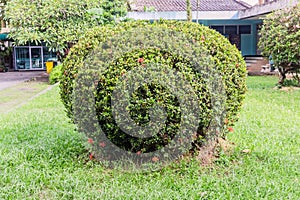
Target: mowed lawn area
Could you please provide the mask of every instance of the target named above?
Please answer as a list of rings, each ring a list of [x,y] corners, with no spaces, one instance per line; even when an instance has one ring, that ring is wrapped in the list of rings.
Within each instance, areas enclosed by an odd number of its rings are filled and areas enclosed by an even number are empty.
[[[29,102],[25,105],[0,116],[0,199],[135,199],[139,200],[148,199],[268,199],[300,199],[300,90],[282,91],[274,89],[277,77],[248,77],[248,92],[239,121],[234,128],[234,132],[228,135],[228,140],[234,143],[234,149],[229,153],[221,152],[221,156],[213,165],[204,167],[200,165],[195,161],[185,161],[175,164],[157,172],[141,173],[131,173],[105,169],[95,162],[89,161],[85,138],[76,132],[74,127],[65,115],[63,106],[60,101],[58,86]]]

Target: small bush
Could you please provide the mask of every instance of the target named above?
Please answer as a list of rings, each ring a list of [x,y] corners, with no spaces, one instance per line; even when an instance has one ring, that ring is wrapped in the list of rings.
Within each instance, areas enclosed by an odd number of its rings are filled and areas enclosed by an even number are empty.
[[[162,130],[156,136],[149,139],[139,139],[129,136],[122,132],[115,122],[113,118],[110,102],[112,93],[119,78],[125,73],[136,67],[140,67],[142,62],[144,64],[155,62],[180,71],[186,76],[190,83],[197,92],[199,99],[199,104],[202,110],[199,127],[197,133],[198,143],[194,146],[201,146],[203,137],[205,139],[205,129],[209,124],[208,120],[210,115],[211,103],[208,96],[210,96],[202,76],[194,72],[191,63],[192,58],[188,57],[182,57],[171,51],[162,51],[159,49],[148,49],[143,50],[137,49],[127,52],[120,56],[111,60],[110,67],[99,80],[97,90],[95,96],[98,121],[108,138],[120,147],[135,152],[143,151],[144,152],[152,151],[159,148],[167,143],[173,138],[180,122],[181,111],[178,107],[178,100],[165,88],[158,85],[145,84],[132,94],[130,101],[130,113],[131,117],[137,124],[142,125],[149,122],[149,118],[148,109],[152,107],[154,102],[159,102],[161,106],[167,110],[167,117],[166,128]],[[99,44],[108,40],[116,35],[120,35],[138,27],[149,30],[153,27],[157,27],[182,33],[203,48],[198,50],[208,54],[210,59],[215,63],[211,68],[221,74],[225,86],[226,94],[226,120],[225,124],[232,125],[237,119],[237,114],[241,107],[246,89],[245,79],[246,75],[246,68],[245,63],[239,51],[225,38],[217,32],[199,24],[182,22],[166,21],[161,21],[151,24],[141,21],[135,21],[121,24],[115,27],[97,27],[87,33],[83,39],[78,42],[71,50],[63,65],[63,74],[60,85],[61,89],[61,97],[67,111],[68,116],[73,118],[72,107],[73,109],[72,94],[74,87],[75,78],[81,70],[83,70],[84,61],[88,54],[94,50]]]
[[[281,86],[284,82],[288,73],[294,73],[300,70],[300,53],[299,48],[300,34],[300,24],[299,20],[300,14],[300,4],[276,11],[266,16],[266,18],[264,19],[262,27],[260,31],[260,37],[258,45],[261,50],[263,55],[268,57],[271,55],[275,65],[278,69],[280,76],[278,82]],[[300,81],[297,75],[295,80]]]
[[[49,76],[49,82],[50,84],[54,84],[60,81],[60,80],[62,76],[62,66],[61,64],[56,66],[52,69],[52,70]]]

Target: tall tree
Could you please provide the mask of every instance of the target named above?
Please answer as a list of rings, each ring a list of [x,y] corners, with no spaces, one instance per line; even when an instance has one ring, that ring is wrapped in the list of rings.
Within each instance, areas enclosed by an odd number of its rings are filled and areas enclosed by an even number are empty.
[[[197,14],[196,19],[196,23],[199,23],[199,12],[200,4],[200,0],[197,0],[196,7],[196,12]]]
[[[9,21],[12,28],[9,36],[16,41],[19,46],[29,42],[39,44],[37,43],[45,42],[46,46],[51,49],[49,50],[61,52],[63,55],[71,45],[77,42],[80,37],[89,29],[95,26],[115,23],[117,19],[126,15],[127,10],[126,1],[124,0],[43,0],[10,0],[7,4],[5,17]]]
[[[186,7],[187,11],[187,21],[190,21],[191,23],[192,19],[192,11],[191,0],[186,0],[186,4],[187,8]]]
[[[283,84],[286,77],[286,73],[291,72],[296,72],[300,70],[300,48],[299,44],[300,38],[300,4],[293,7],[277,11],[267,16],[263,23],[262,28],[260,32],[260,37],[259,46],[262,51],[262,55],[269,56],[271,55],[275,66],[278,67],[280,74],[279,84]],[[300,82],[299,77],[298,80]]]
[[[6,24],[5,25],[4,16],[4,10],[7,3],[7,0],[0,0],[0,17],[1,27],[0,28],[4,28]]]

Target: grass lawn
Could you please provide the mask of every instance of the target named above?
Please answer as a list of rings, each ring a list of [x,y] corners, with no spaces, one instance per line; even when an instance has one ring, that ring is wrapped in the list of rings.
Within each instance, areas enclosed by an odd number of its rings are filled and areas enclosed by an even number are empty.
[[[248,84],[249,91],[239,121],[235,127],[235,131],[228,136],[228,140],[235,142],[235,148],[230,155],[223,153],[212,167],[202,167],[195,161],[175,164],[158,172],[133,174],[104,169],[96,163],[87,161],[88,155],[85,149],[85,141],[82,136],[74,131],[74,127],[65,116],[64,109],[60,101],[57,87],[31,101],[25,105],[6,114],[0,114],[0,199],[142,199],[296,199],[300,199],[300,136],[300,91],[281,91],[273,89],[277,79],[273,77],[248,77]],[[241,153],[245,149],[250,149],[251,153]]]

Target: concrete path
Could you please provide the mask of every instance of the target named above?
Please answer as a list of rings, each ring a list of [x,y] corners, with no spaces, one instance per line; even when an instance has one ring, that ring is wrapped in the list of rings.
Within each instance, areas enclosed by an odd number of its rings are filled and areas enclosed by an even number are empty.
[[[48,82],[48,74],[43,71],[35,71],[33,72],[14,72],[0,73],[0,115],[5,114],[22,106],[35,98],[51,89],[54,86],[49,86]]]
[[[32,72],[12,72],[0,73],[0,91],[7,88],[12,87],[18,84],[19,83],[34,79],[34,78],[38,77],[45,76],[46,72],[42,71],[36,71]]]
[[[0,103],[0,114],[6,114],[14,110],[19,108],[38,97],[52,89],[54,87],[58,85],[58,82],[54,85],[48,85],[47,83],[43,83],[34,81],[30,81],[25,83],[20,83],[12,87],[5,90],[0,91],[0,100],[2,96],[2,100]]]

